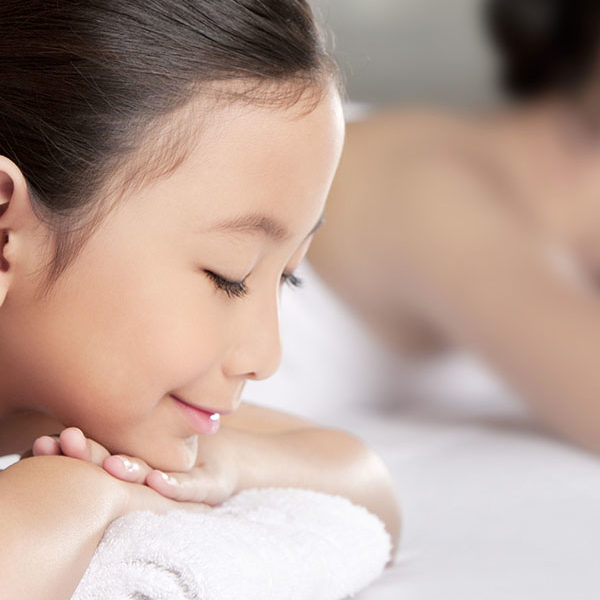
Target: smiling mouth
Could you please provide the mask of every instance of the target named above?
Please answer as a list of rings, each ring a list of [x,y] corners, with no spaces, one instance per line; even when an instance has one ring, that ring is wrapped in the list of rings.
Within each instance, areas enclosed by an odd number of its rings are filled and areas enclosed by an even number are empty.
[[[182,413],[191,427],[196,433],[204,435],[211,435],[218,432],[220,425],[220,413],[207,409],[202,408],[188,403],[171,394],[170,396],[174,401],[175,405],[179,408]]]

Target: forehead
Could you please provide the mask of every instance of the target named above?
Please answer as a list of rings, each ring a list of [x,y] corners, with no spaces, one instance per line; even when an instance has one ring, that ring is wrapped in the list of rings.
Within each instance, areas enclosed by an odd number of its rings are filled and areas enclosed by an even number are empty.
[[[287,222],[292,230],[312,226],[320,213],[340,155],[344,130],[340,99],[335,91],[328,91],[310,111],[300,104],[287,108],[260,107],[236,104],[205,113],[196,143],[183,161],[172,172],[147,186],[140,195],[140,200],[144,202],[160,199],[159,212],[177,216],[193,229],[201,229],[226,218],[247,213],[261,213]]]

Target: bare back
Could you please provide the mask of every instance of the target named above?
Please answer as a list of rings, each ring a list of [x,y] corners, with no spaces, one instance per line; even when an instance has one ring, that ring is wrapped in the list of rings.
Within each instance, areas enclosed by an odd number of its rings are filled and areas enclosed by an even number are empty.
[[[484,152],[487,125],[484,120],[475,120],[449,113],[421,111],[396,111],[378,114],[373,118],[348,124],[346,143],[340,166],[329,197],[326,212],[326,225],[315,238],[309,253],[309,259],[321,276],[387,341],[407,354],[421,356],[441,351],[451,343],[408,299],[402,306],[391,302],[381,282],[398,276],[395,272],[383,273],[384,264],[373,264],[368,248],[372,248],[386,223],[392,225],[385,219],[406,196],[393,194],[399,172],[416,164],[447,158],[449,162],[461,161],[464,168],[472,171],[474,177],[485,179],[506,198],[514,193],[511,184],[489,148]],[[423,243],[427,244],[427,232],[423,229]],[[415,222],[411,225],[418,230],[422,223]]]
[[[600,449],[600,377],[595,358],[600,352],[600,299],[593,281],[600,264],[600,147],[561,146],[560,137],[533,112],[530,120],[462,118],[436,114],[387,114],[349,127],[347,145],[329,201],[326,227],[316,237],[309,257],[320,276],[388,341],[405,353],[423,357],[457,344],[476,353],[498,373],[540,416],[549,427],[580,444]]]

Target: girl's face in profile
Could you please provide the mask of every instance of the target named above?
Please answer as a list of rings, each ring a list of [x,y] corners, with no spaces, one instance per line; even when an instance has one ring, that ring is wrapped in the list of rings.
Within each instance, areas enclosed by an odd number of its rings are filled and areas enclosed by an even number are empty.
[[[288,109],[261,108],[236,105],[213,112],[196,148],[175,171],[124,200],[105,220],[46,300],[34,300],[34,286],[25,275],[16,274],[6,300],[3,330],[11,332],[12,389],[18,390],[19,403],[52,415],[64,425],[76,425],[112,451],[138,456],[158,468],[177,471],[191,468],[196,457],[197,435],[214,431],[215,422],[174,398],[219,414],[237,409],[245,380],[268,377],[277,367],[280,354],[278,323],[279,289],[286,274],[292,273],[305,254],[314,228],[321,216],[328,190],[342,149],[343,125],[339,96],[331,90],[311,113],[303,114],[301,105]]]

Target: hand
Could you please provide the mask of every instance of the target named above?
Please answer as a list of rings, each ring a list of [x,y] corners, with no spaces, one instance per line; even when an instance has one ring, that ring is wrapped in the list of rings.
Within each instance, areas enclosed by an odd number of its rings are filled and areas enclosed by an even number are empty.
[[[31,455],[37,456],[62,455],[93,463],[101,467],[112,476],[123,481],[148,486],[166,498],[182,502],[200,502],[212,505],[221,503],[236,491],[237,473],[231,451],[227,453],[227,444],[202,444],[202,440],[198,441],[202,449],[203,459],[189,472],[167,473],[153,468],[140,458],[121,455],[111,455],[109,451],[97,442],[85,436],[81,430],[75,427],[68,427],[56,436],[41,436],[34,441]]]

